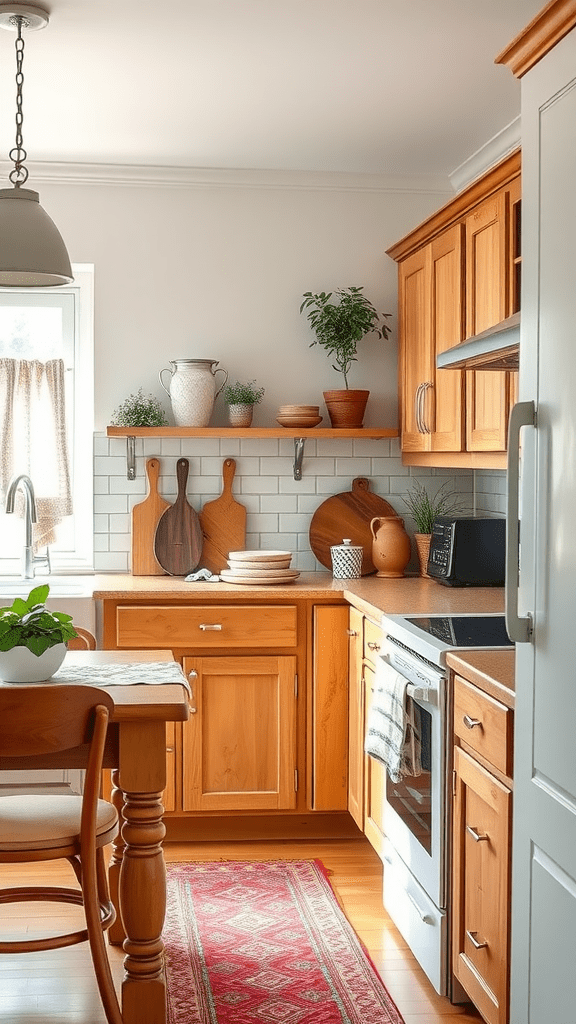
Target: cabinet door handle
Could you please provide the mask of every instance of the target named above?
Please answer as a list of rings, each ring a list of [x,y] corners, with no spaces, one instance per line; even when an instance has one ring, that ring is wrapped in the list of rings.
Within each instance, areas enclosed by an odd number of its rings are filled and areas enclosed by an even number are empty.
[[[414,413],[417,429],[420,434],[425,432],[423,427],[421,411],[421,402],[423,385],[419,384],[415,394],[415,402]]]
[[[467,714],[463,716],[463,722],[467,729],[471,730],[478,726],[482,726],[482,721],[478,719],[472,718]]]
[[[197,708],[191,703],[195,700],[194,695],[193,689],[191,686],[190,700],[190,704],[189,709],[191,714],[197,713]],[[198,674],[196,670],[191,669],[188,674],[188,678],[191,682],[196,679]]]
[[[203,631],[222,631],[222,624],[211,624],[201,623],[198,628]]]
[[[429,426],[426,421],[426,411],[425,407],[426,399],[426,394],[427,390],[433,387],[432,381],[427,381],[422,384],[422,396],[421,400],[422,412],[421,416],[423,432],[428,434],[432,433],[432,429]]]
[[[351,637],[356,637],[360,635],[357,631],[350,629],[346,629],[346,635],[347,635]]]
[[[472,837],[475,842],[488,841],[489,839],[488,834],[481,834],[477,832],[474,828],[470,826],[466,826],[466,832]]]
[[[381,649],[379,644],[375,642],[368,642],[367,645],[368,649],[372,651],[378,651]]]
[[[488,945],[487,941],[478,941],[476,937],[477,933],[478,932],[467,930],[465,934],[472,944],[475,949],[479,949],[487,947]]]

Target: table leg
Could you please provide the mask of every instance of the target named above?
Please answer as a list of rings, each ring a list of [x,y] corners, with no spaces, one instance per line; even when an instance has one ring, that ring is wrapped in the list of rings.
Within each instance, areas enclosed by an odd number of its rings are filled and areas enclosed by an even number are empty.
[[[123,945],[126,956],[124,961],[125,975],[122,987],[122,1011],[125,1024],[166,1024],[166,986],[164,970],[164,945],[161,937],[166,909],[166,876],[162,845],[165,829],[162,819],[163,809],[161,799],[166,780],[165,722],[121,723],[119,737],[120,749],[118,782],[124,795],[122,838],[125,843],[119,875],[119,898],[122,922],[126,936]]]
[[[109,867],[109,884],[111,899],[116,909],[117,915],[115,922],[108,931],[109,943],[116,945],[121,945],[126,937],[120,913],[119,894],[119,879],[125,845],[121,830],[113,843],[113,851]],[[117,768],[112,773],[112,787],[111,800],[117,810],[120,822],[123,823],[124,795],[119,785],[119,772]]]

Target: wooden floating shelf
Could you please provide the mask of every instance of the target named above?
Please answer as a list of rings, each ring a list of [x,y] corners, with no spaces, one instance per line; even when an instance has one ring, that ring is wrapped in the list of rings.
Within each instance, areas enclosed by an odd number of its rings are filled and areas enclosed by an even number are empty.
[[[260,438],[282,437],[299,438],[337,438],[367,438],[378,439],[399,437],[399,428],[351,428],[335,429],[327,427],[303,428],[261,427],[247,428],[221,427],[141,427],[107,426],[107,436],[127,437],[221,437]]]

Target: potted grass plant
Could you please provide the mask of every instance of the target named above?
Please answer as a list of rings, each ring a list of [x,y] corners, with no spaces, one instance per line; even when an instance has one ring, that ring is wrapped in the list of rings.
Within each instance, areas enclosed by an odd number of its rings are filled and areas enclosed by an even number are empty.
[[[457,515],[467,511],[467,505],[459,493],[447,490],[448,484],[443,484],[433,495],[429,494],[427,489],[416,479],[413,486],[402,499],[403,503],[407,507],[416,527],[414,537],[417,549],[421,576],[428,576],[427,567],[433,525],[438,516]]]
[[[11,682],[37,682],[51,678],[63,662],[67,649],[66,642],[77,634],[72,623],[72,616],[62,612],[48,610],[45,605],[49,592],[49,585],[45,584],[32,589],[27,598],[17,597],[9,607],[0,608],[0,679]]]
[[[254,406],[260,402],[265,392],[265,388],[256,386],[256,380],[243,383],[238,381],[232,384],[227,384],[223,390],[223,398],[228,406],[229,425],[236,427],[251,427]]]
[[[333,428],[352,427],[362,427],[369,391],[349,388],[348,377],[352,364],[357,361],[357,344],[371,332],[384,339],[389,338],[390,328],[384,321],[392,314],[379,313],[363,292],[363,288],[351,286],[328,293],[305,292],[300,308],[301,313],[305,312],[316,337],[309,346],[320,344],[332,361],[332,368],[343,375],[345,389],[332,389],[323,394]]]

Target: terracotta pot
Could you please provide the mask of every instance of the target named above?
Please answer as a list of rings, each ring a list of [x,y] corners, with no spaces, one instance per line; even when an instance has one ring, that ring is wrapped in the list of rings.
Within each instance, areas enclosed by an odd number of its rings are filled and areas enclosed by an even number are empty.
[[[363,424],[364,413],[369,395],[369,390],[352,390],[334,390],[322,392],[330,419],[332,428],[361,428]]]
[[[416,543],[418,556],[420,565],[420,575],[429,578],[426,570],[431,540],[431,534],[414,533],[414,538]]]
[[[372,551],[372,559],[377,570],[376,576],[387,578],[396,578],[404,576],[404,571],[411,557],[411,546],[409,537],[404,527],[404,522],[401,517],[393,516],[373,518],[370,525],[373,538]]]

